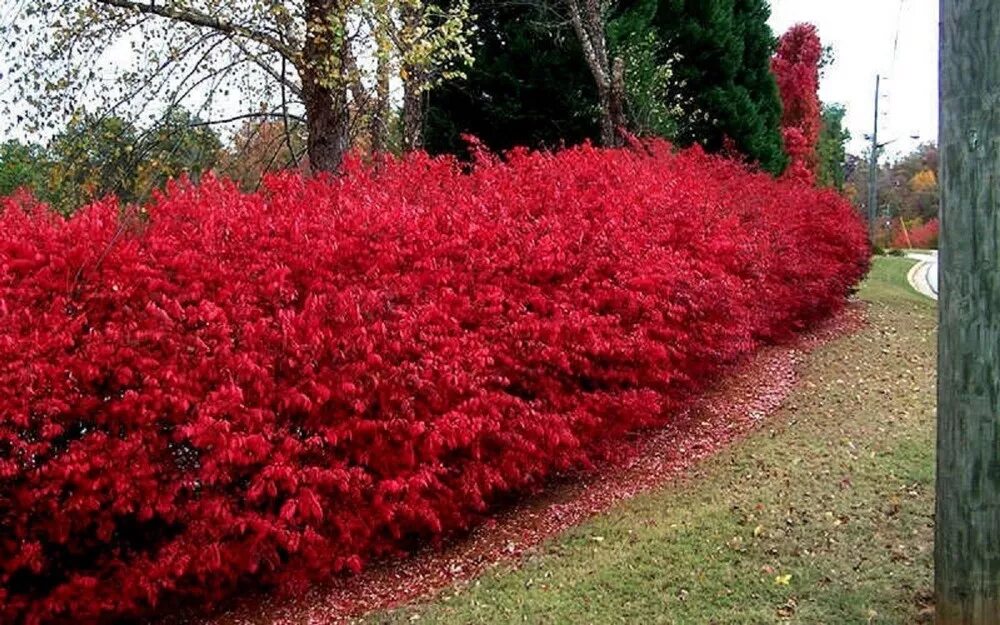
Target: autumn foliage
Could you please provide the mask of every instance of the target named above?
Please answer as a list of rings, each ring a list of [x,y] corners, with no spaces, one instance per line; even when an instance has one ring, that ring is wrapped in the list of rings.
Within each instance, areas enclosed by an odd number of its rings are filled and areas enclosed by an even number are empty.
[[[922,224],[917,220],[904,227],[904,223],[900,223],[894,230],[891,246],[897,248],[937,249],[940,227],[938,218],[933,218]]]
[[[783,339],[840,307],[868,265],[864,230],[851,207],[836,194],[782,181],[693,149],[676,154],[659,142],[623,151],[581,147],[554,154],[515,152],[502,161],[481,154],[474,167],[416,154],[377,170],[350,163],[344,176],[309,180],[293,175],[274,177],[255,195],[220,180],[175,184],[142,211],[123,210],[112,201],[95,202],[65,221],[22,199],[5,201],[0,225],[0,623],[98,622],[146,615],[166,602],[210,603],[249,583],[295,587],[473,524],[502,495],[531,489],[558,472],[593,466],[629,431],[667,422],[726,368],[763,344]]]
[[[819,68],[823,52],[816,27],[810,24],[796,24],[779,39],[778,47],[772,62],[772,70],[777,82],[783,106],[781,125],[785,148],[790,160],[785,175],[811,184],[815,181],[818,159],[817,151],[822,125],[822,111],[818,94],[819,82]]]

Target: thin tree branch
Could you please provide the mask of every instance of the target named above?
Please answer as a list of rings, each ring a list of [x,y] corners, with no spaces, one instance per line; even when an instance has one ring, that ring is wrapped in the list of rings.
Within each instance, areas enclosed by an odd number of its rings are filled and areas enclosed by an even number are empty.
[[[287,148],[297,168],[299,164],[292,145],[289,124],[289,115],[288,110],[287,95],[284,81],[281,82],[282,116],[283,129],[285,136]],[[281,71],[282,77],[284,77],[286,70],[286,61],[283,57]]]
[[[279,73],[262,59],[249,50],[244,44],[237,39],[230,37],[230,41],[239,48],[242,53],[255,64],[281,84],[291,90],[296,97],[302,99],[302,92],[299,86],[288,80],[287,76],[283,73]],[[282,59],[283,64],[289,60],[284,54],[279,53]]]
[[[200,27],[207,28],[233,35],[241,36],[266,46],[281,54],[294,64],[298,61],[298,55],[296,51],[288,47],[279,39],[269,34],[240,25],[231,23],[194,9],[183,9],[157,4],[152,0],[147,3],[134,0],[96,0],[100,4],[145,14],[154,15]]]
[[[246,119],[257,119],[261,118],[276,119],[284,118],[291,119],[301,123],[305,123],[305,119],[299,116],[288,113],[263,111],[265,112],[260,112],[243,114],[223,119],[194,122],[188,125],[194,127],[225,124]]]

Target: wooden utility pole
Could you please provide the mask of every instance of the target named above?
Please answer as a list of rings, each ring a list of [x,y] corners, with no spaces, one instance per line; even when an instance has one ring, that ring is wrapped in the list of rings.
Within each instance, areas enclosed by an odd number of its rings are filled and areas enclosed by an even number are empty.
[[[874,120],[869,159],[868,202],[868,216],[870,241],[874,246],[877,232],[878,208],[878,155],[880,148],[878,141],[879,109],[880,97],[880,86],[881,76],[877,74],[875,83]]]
[[[996,0],[941,0],[940,82],[941,230],[936,534],[935,549],[935,580],[937,625],[1000,625],[1000,3]]]

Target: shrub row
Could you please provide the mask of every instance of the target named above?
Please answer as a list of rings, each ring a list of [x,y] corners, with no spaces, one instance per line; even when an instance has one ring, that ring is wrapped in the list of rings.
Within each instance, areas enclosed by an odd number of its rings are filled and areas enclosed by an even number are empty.
[[[927,249],[937,249],[940,230],[939,220],[935,217],[925,223],[915,220],[908,225],[899,222],[895,227],[891,244],[893,248],[904,249],[910,248]]]
[[[582,147],[553,154],[516,151],[501,161],[480,154],[474,167],[418,154],[374,169],[353,163],[341,177],[309,180],[290,175],[271,179],[259,194],[243,194],[228,182],[177,183],[141,211],[99,201],[65,221],[24,200],[6,200],[0,223],[0,623],[103,622],[147,615],[166,600],[211,603],[250,583],[294,588],[474,523],[498,496],[531,488],[556,472],[592,466],[625,432],[667,422],[697,391],[758,345],[787,337],[840,306],[868,266],[864,229],[848,204],[836,194],[756,173],[695,149],[675,154],[665,142],[622,151]]]

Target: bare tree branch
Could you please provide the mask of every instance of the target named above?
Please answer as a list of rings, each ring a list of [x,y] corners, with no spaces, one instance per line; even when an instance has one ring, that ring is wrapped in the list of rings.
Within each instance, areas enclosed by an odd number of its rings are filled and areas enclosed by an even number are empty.
[[[248,49],[244,44],[237,39],[231,38],[229,40],[256,65],[285,88],[289,89],[296,97],[301,98],[302,94],[301,88],[293,82],[288,79],[287,75],[278,72],[261,58]],[[279,53],[283,63],[291,61],[287,56]]]
[[[157,4],[152,0],[147,3],[134,0],[97,0],[97,2],[104,5],[157,16],[187,23],[192,25],[211,29],[233,35],[241,36],[266,46],[277,52],[294,64],[298,63],[300,58],[298,52],[286,45],[279,39],[266,33],[244,26],[227,22],[208,14],[192,9],[183,9]]]
[[[300,122],[306,122],[305,118],[292,114],[284,112],[263,111],[259,112],[243,114],[223,119],[202,121],[194,122],[188,125],[194,127],[225,124],[248,119],[291,119]]]
[[[287,96],[284,79],[281,83],[282,115],[282,121],[285,140],[287,147],[296,167],[299,165],[291,140],[291,136],[288,122],[289,118]],[[286,71],[286,60],[282,58],[281,74],[283,79]]]

